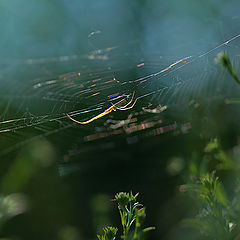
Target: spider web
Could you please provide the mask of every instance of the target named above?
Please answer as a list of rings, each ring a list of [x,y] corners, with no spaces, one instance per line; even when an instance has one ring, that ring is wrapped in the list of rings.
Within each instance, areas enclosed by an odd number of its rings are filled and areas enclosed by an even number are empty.
[[[56,146],[62,145],[60,163],[77,159],[80,154],[97,149],[109,149],[118,147],[120,143],[133,144],[146,138],[167,134],[175,135],[188,133],[191,129],[191,123],[188,113],[189,107],[195,99],[202,98],[209,99],[209,104],[214,102],[221,101],[229,97],[239,96],[239,92],[231,78],[221,67],[215,64],[214,59],[219,51],[225,51],[230,55],[235,67],[239,70],[240,50],[240,35],[232,30],[225,39],[215,40],[202,48],[196,43],[194,51],[194,42],[176,46],[170,50],[172,55],[166,55],[162,49],[143,48],[141,42],[133,41],[123,45],[111,45],[107,47],[96,49],[85,54],[40,58],[14,59],[2,61],[0,74],[1,80],[1,86],[0,95],[1,99],[0,144],[0,157],[8,157],[13,153],[17,153],[21,147],[38,139],[46,139]],[[67,113],[79,121],[85,121],[101,113],[118,101],[124,98],[128,103],[133,96],[137,101],[134,107],[126,111],[116,111],[87,125],[79,125],[71,121],[66,115]],[[99,30],[89,34],[88,38],[98,34],[102,34]]]

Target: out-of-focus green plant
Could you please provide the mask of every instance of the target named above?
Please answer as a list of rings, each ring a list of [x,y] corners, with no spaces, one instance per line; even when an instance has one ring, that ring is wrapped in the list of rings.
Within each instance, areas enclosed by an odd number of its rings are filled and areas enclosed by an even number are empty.
[[[214,138],[208,142],[204,150],[205,154],[204,158],[208,159],[209,164],[211,164],[211,162],[214,162],[214,166],[215,170],[231,170],[236,167],[237,167],[232,158],[232,156],[231,156],[225,152],[222,148],[218,138]]]
[[[33,141],[28,145],[24,146],[21,152],[11,162],[1,178],[0,185],[0,240],[21,239],[40,239],[75,240],[80,239],[77,229],[70,225],[71,214],[69,216],[71,209],[68,203],[72,201],[69,199],[69,193],[65,186],[58,180],[60,180],[56,173],[55,157],[55,153],[54,149],[48,141],[42,139],[37,141]],[[27,230],[24,229],[28,226]]]
[[[230,74],[239,85],[240,83],[240,78],[238,77],[236,72],[232,65],[231,61],[229,57],[226,53],[220,52],[215,59],[215,62],[220,65],[221,65],[227,69]],[[239,104],[240,102],[240,98],[233,98],[225,100],[227,101],[225,102],[229,103],[235,103]]]
[[[205,174],[200,177],[197,183],[193,184],[187,184],[185,187],[186,190],[190,192],[196,201],[196,200],[200,203],[200,207],[198,213],[195,218],[191,218],[184,220],[184,225],[190,227],[194,228],[200,231],[205,237],[209,237],[209,239],[230,239],[226,238],[230,229],[229,228],[230,221],[228,214],[226,210],[226,200],[222,191],[222,187],[217,177],[214,176],[214,174]]]
[[[147,232],[154,229],[154,227],[142,228],[144,220],[146,216],[145,209],[142,204],[140,204],[137,200],[138,192],[135,196],[131,193],[122,192],[115,194],[115,201],[117,201],[119,212],[120,214],[123,231],[122,239],[127,240],[138,240],[142,239],[143,235]],[[101,240],[114,240],[116,237],[117,232],[117,228],[111,227],[105,227],[104,229],[103,227],[104,234],[102,235],[97,235],[98,239]]]
[[[239,179],[238,175],[233,173],[239,168],[239,163],[233,158],[222,150],[218,139],[212,139],[206,146],[204,150],[205,154],[204,158],[208,160],[209,167],[205,169],[205,173],[203,170],[194,172],[195,176],[189,184],[184,185],[181,189],[188,192],[194,200],[194,202],[198,204],[196,218],[189,218],[183,221],[183,225],[198,230],[201,235],[206,239],[236,240],[240,238],[240,196]],[[221,172],[222,170],[227,171],[231,174],[231,181],[234,189],[233,193],[224,187],[224,180],[217,176],[218,172]],[[210,165],[214,160],[215,170],[210,174]]]
[[[18,215],[24,213],[28,207],[28,202],[26,196],[23,194],[17,193],[13,193],[15,194],[6,195],[8,196],[2,195],[0,197],[0,229],[5,222],[13,217]]]
[[[239,85],[240,84],[240,80],[237,75],[236,72],[233,67],[229,57],[226,53],[220,52],[215,59],[215,61],[216,63],[221,65],[226,68],[231,75],[236,81]]]

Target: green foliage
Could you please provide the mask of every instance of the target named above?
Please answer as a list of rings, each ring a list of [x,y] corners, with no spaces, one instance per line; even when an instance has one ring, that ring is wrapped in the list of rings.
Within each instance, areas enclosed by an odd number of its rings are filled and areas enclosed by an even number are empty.
[[[236,81],[239,85],[240,84],[240,80],[237,75],[236,72],[233,67],[229,57],[226,53],[220,52],[215,59],[215,61],[216,63],[221,65],[226,68],[231,75]]]
[[[142,204],[140,204],[137,200],[138,193],[134,196],[131,191],[131,193],[120,192],[115,195],[115,199],[118,205],[119,212],[120,214],[123,231],[122,239],[127,240],[137,240],[142,239],[142,236],[147,232],[154,229],[153,227],[146,228],[142,228],[144,220],[146,217],[145,209]],[[102,235],[97,235],[98,239],[101,240],[114,240],[116,236],[117,230],[117,228],[111,227],[105,227],[104,229],[103,227],[104,234]]]
[[[97,235],[98,239],[101,240],[113,240],[117,237],[116,236],[118,229],[113,227],[105,227],[104,229],[103,227],[104,234],[102,235]]]
[[[229,57],[226,53],[220,52],[215,59],[215,61],[216,63],[221,65],[227,69],[230,74],[239,85],[240,83],[240,78],[238,77],[236,72],[232,65],[231,61]],[[240,98],[234,98],[232,99],[227,99],[226,103],[231,104],[239,104],[240,102]]]
[[[208,168],[205,172],[201,171],[191,183],[185,185],[183,189],[189,193],[197,204],[197,213],[194,218],[190,218],[183,221],[183,225],[194,229],[204,236],[204,239],[239,239],[240,235],[240,219],[239,215],[240,211],[240,200],[239,177],[235,175],[233,170],[238,169],[238,163],[222,150],[218,139],[212,139],[206,146],[204,150],[205,154],[204,159],[209,158],[209,165],[213,160],[215,163],[215,171],[209,173],[210,169]],[[235,183],[234,186],[235,189],[234,194],[227,194],[226,188],[224,185],[224,180],[216,175],[223,170],[228,171],[232,174],[231,181]]]

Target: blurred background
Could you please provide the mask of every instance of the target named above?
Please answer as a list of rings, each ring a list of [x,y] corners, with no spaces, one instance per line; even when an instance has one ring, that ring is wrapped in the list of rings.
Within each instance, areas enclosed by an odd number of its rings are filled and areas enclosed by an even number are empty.
[[[102,227],[109,225],[121,227],[116,203],[111,201],[116,193],[122,191],[140,192],[139,201],[145,204],[147,211],[146,226],[155,226],[156,230],[148,234],[148,239],[208,239],[201,236],[201,231],[181,226],[184,219],[196,216],[199,206],[198,198],[192,198],[180,187],[196,179],[201,173],[216,171],[232,200],[234,196],[234,185],[237,181],[239,162],[239,104],[240,87],[228,72],[214,61],[220,51],[228,54],[238,75],[240,60],[239,14],[240,4],[239,0],[208,0],[202,1],[178,0],[86,1],[73,0],[11,1],[1,0],[0,5],[0,153],[1,164],[0,203],[0,236],[5,239],[58,239],[62,240],[95,239]],[[114,111],[104,117],[85,125],[76,124],[67,117],[67,113],[79,121],[85,121],[101,113],[122,98],[137,100],[135,106],[125,111]]]

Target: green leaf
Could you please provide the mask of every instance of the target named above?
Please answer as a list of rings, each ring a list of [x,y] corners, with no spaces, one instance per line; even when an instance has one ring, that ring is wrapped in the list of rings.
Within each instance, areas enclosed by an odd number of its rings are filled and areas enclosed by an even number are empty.
[[[143,229],[143,231],[144,233],[150,231],[155,230],[155,227],[150,227]]]

